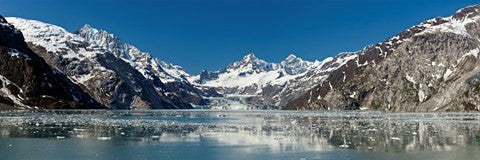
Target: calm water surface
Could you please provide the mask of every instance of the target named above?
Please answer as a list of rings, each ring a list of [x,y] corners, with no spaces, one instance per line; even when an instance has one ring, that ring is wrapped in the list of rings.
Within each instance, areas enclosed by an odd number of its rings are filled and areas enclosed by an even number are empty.
[[[480,114],[474,113],[393,113],[371,112],[267,111],[229,111],[183,110],[131,111],[58,111],[32,112],[18,111],[0,112],[0,160],[19,159],[27,160],[102,159],[223,159],[287,159],[300,160],[319,159],[323,160],[352,159],[413,159],[417,160],[430,159],[442,160],[453,159],[480,159]]]

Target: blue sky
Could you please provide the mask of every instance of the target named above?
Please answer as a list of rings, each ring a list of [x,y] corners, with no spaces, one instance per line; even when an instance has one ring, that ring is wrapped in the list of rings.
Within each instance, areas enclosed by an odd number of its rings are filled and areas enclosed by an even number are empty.
[[[404,30],[425,20],[439,16],[449,16],[459,9],[480,2],[476,0],[123,0],[0,0],[0,14],[38,20],[58,25],[63,27],[70,31],[74,31],[87,23],[97,28],[105,30],[118,36],[125,41],[136,46],[141,50],[151,53],[158,58],[184,67],[188,72],[196,74],[202,69],[213,70],[221,69],[229,63],[240,59],[249,52],[254,52],[256,56],[270,62],[279,62],[291,53],[308,60],[320,60],[343,51],[354,51],[362,49],[364,46],[380,42]]]

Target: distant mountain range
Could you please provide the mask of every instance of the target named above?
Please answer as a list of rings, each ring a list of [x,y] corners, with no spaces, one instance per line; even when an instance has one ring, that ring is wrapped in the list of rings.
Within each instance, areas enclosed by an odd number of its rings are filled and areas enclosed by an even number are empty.
[[[157,59],[150,55],[123,41],[114,35],[87,25],[72,33],[58,26],[37,21],[11,17],[1,20],[1,35],[0,78],[3,87],[0,91],[0,108],[98,108],[121,109],[174,109],[209,108],[204,106],[221,105],[235,101],[249,109],[315,109],[338,110],[360,110],[367,109],[389,111],[480,111],[480,72],[478,56],[480,49],[480,5],[464,8],[447,18],[436,18],[426,21],[380,43],[365,47],[362,51],[341,53],[337,56],[314,62],[306,61],[292,54],[279,63],[270,63],[258,58],[252,53],[218,71],[202,71],[197,75],[190,75],[180,67]],[[44,75],[48,78],[38,78]]]

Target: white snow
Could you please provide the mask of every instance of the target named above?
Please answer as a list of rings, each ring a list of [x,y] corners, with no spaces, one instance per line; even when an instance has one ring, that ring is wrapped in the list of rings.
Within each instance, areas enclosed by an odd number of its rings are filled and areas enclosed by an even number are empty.
[[[294,75],[289,75],[285,73],[284,67],[279,66],[275,64],[271,64],[274,69],[270,71],[260,72],[253,72],[252,66],[248,66],[242,67],[236,70],[227,70],[228,73],[220,74],[218,79],[211,81],[209,81],[204,84],[205,86],[220,87],[245,87],[255,85],[262,87],[268,85],[283,85],[291,80],[302,77],[305,74],[310,71],[317,73],[315,74],[327,73],[335,70],[346,64],[349,61],[354,59],[358,57],[358,54],[348,53],[343,53],[343,56],[334,58],[330,57],[322,61],[309,62],[306,67],[310,70]],[[328,75],[319,76],[313,77],[315,82],[318,82],[328,78]],[[250,73],[245,76],[237,76],[241,73]],[[331,62],[331,65],[325,67],[324,64],[328,63]],[[268,63],[262,60],[261,59],[259,63]],[[290,55],[286,60],[290,59],[294,56]],[[304,80],[312,80],[308,78]]]
[[[353,98],[357,97],[356,96],[356,92],[355,91],[348,97]]]
[[[159,60],[153,57],[148,53],[140,51],[139,49],[132,45],[126,43],[121,40],[113,34],[111,34],[103,30],[99,30],[91,27],[91,26],[87,24],[79,30],[80,34],[86,38],[90,42],[99,46],[108,51],[112,52],[116,56],[129,64],[137,70],[147,79],[154,79],[154,77],[157,77],[164,83],[179,81],[187,82],[186,78],[192,77],[179,66]]]
[[[159,75],[161,78],[162,82],[166,82],[181,81],[189,81],[183,78],[185,77],[186,78],[192,77],[180,66],[176,65],[155,59],[153,66],[159,66],[153,68],[159,72],[159,74],[163,74],[157,69],[162,68],[165,73],[164,75]]]
[[[407,72],[405,77],[408,81],[414,83],[412,84],[417,84],[413,77],[411,77]]]
[[[444,74],[443,77],[444,81],[445,80],[454,72],[452,70],[448,69],[447,69]]]
[[[424,102],[427,98],[427,96],[422,89],[422,85],[420,85],[420,89],[418,90],[418,94],[419,102]]]
[[[471,56],[475,56],[473,57],[478,58],[478,55],[480,51],[480,48],[477,48],[473,49],[468,52],[461,57]]]
[[[266,72],[262,72],[256,73],[256,72],[249,74],[247,73],[246,76],[238,76],[243,73],[249,72],[244,70],[230,70],[228,73],[220,74],[218,79],[211,81],[207,81],[203,86],[218,87],[245,87],[255,85],[262,87],[268,85],[268,84],[273,85],[282,85],[289,80],[294,78],[299,75],[285,75],[286,73],[282,71],[277,70]],[[278,78],[282,73],[283,77]]]
[[[67,46],[67,42],[80,42],[85,41],[83,38],[67,31],[63,28],[53,25],[34,20],[29,20],[20,18],[12,17],[6,17],[7,21],[13,25],[18,29],[22,31],[23,34],[26,41],[45,48],[49,52],[56,53],[56,54],[64,52],[61,52],[67,50],[66,57],[74,57],[82,59],[78,54],[85,56],[91,56],[96,54],[90,53],[86,51],[80,52],[76,55],[68,50],[70,47]]]
[[[318,100],[322,99],[321,95],[318,95],[317,100]]]
[[[238,87],[240,88],[252,86],[256,86],[260,89],[268,85],[283,85],[290,80],[300,76],[306,71],[299,73],[291,75],[286,70],[287,64],[294,65],[301,63],[305,68],[309,68],[314,63],[310,62],[301,60],[296,61],[296,64],[288,63],[294,61],[296,57],[293,55],[289,55],[286,60],[281,62],[281,64],[269,63],[257,58],[252,54],[248,54],[242,61],[236,62],[229,66],[226,70],[226,72],[220,73],[217,79],[205,82],[202,86],[215,87]],[[193,82],[200,77],[197,76],[189,80]]]
[[[362,64],[359,64],[359,58],[357,58],[356,61],[357,66],[360,67],[368,65],[368,61],[366,61]]]
[[[17,95],[13,95],[10,91],[10,90],[5,87],[1,88],[0,89],[0,95],[2,95],[7,97],[13,101],[13,103],[19,106],[27,108],[29,107],[27,106],[22,103],[22,99]],[[23,90],[15,84],[2,75],[0,75],[0,80],[3,82],[3,86],[5,86],[9,84],[11,84],[15,86],[19,89],[20,93],[23,93]]]
[[[457,64],[458,64],[464,60],[468,58],[474,57],[472,58],[479,58],[479,55],[478,55],[480,51],[480,48],[477,47],[477,48],[471,50],[467,52],[463,55],[462,56],[462,57],[457,60]],[[455,67],[454,65],[451,66]]]
[[[338,57],[334,58],[335,62],[333,63],[334,65],[324,70],[323,72],[330,72],[336,70],[341,67],[345,65],[351,60],[358,58],[358,52],[343,52],[345,53],[340,53]]]
[[[13,17],[6,17],[7,21],[23,32],[26,41],[45,48],[49,52],[53,54],[61,54],[62,58],[85,60],[85,59],[97,61],[93,58],[98,54],[103,54],[107,51],[114,53],[114,55],[126,62],[142,74],[145,78],[150,79],[157,77],[164,83],[176,81],[187,81],[183,77],[187,78],[191,76],[183,70],[180,66],[173,65],[159,60],[129,44],[123,42],[112,34],[92,28],[88,25],[84,26],[81,31],[89,33],[85,35],[88,40],[79,35],[68,32],[63,28],[55,25],[49,24],[34,20],[30,20]],[[81,75],[83,76],[70,77],[82,83],[93,77],[95,75]],[[67,44],[82,45],[87,45],[83,47],[75,47],[80,50],[74,50]],[[108,70],[96,62],[98,66],[94,66],[102,71]],[[116,53],[118,52],[115,47],[119,47],[122,53]]]
[[[475,22],[480,19],[480,16],[476,16],[471,18],[466,18],[459,20],[458,20],[452,17],[454,16],[449,16],[451,17],[441,18],[441,19],[448,22],[446,22],[438,25],[434,25],[430,24],[436,19],[431,19],[426,22],[428,23],[423,23],[417,26],[427,27],[426,28],[426,29],[421,32],[416,34],[416,35],[420,35],[429,33],[442,32],[448,32],[460,35],[469,36],[470,36],[465,27],[467,24]]]
[[[91,79],[95,77],[93,74],[86,74],[82,75],[76,76],[72,79],[74,79],[78,82],[82,84],[84,84]]]

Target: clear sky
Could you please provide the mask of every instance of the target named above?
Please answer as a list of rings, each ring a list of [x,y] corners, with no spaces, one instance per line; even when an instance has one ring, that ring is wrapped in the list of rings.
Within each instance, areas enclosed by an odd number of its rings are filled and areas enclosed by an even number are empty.
[[[344,51],[354,51],[362,49],[364,46],[380,42],[404,30],[425,20],[439,16],[449,16],[459,9],[480,2],[476,0],[122,0],[0,0],[0,14],[38,20],[58,25],[63,27],[73,32],[87,23],[96,28],[105,30],[118,36],[125,41],[132,44],[162,60],[180,65],[185,68],[188,72],[196,74],[202,69],[213,70],[221,69],[229,63],[240,59],[249,52],[254,52],[256,56],[270,62],[279,62],[291,53],[308,60],[320,60]]]

